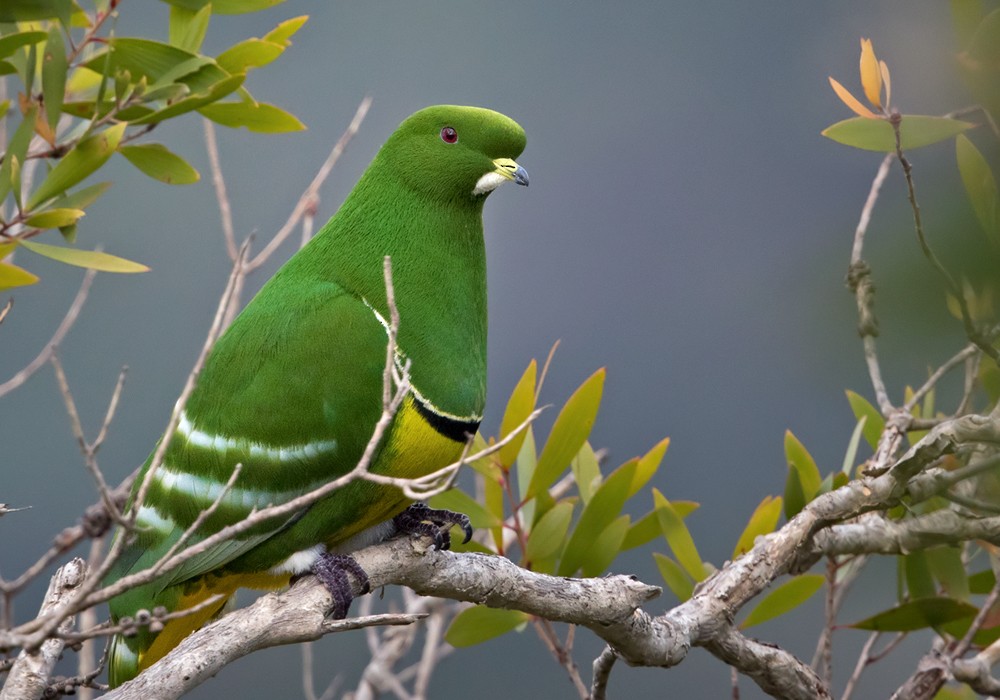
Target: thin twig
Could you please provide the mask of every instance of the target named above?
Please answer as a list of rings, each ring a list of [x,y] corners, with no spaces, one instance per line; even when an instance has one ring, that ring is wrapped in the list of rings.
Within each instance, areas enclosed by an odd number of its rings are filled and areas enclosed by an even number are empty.
[[[339,159],[346,147],[359,130],[372,101],[371,97],[367,96],[360,103],[350,124],[338,140],[310,184],[303,193],[283,226],[267,244],[246,266],[248,271],[253,271],[263,264],[293,231],[302,217],[312,206],[319,189]]]
[[[236,263],[238,252],[233,225],[231,207],[220,163],[219,155],[214,126],[210,120],[206,118],[203,121],[205,143],[209,159],[213,182],[219,209],[226,250],[231,262]]]
[[[89,293],[90,288],[97,271],[92,269],[88,269],[82,280],[81,285],[74,299],[52,337],[33,360],[9,380],[0,385],[0,398],[20,386],[26,381],[47,362],[57,346],[61,344],[64,338],[77,319]]]
[[[593,678],[590,696],[590,700],[606,700],[607,686],[612,668],[617,660],[617,656],[610,646],[606,645],[600,654],[593,662]]]

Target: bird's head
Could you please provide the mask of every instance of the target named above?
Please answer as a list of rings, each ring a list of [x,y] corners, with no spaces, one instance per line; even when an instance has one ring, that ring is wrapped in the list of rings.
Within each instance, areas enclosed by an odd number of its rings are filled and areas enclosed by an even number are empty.
[[[480,200],[499,185],[510,180],[521,185],[528,185],[528,173],[513,160],[520,155],[526,144],[525,132],[515,121],[495,111],[477,107],[443,105],[425,108],[408,117],[387,141],[379,156],[408,187],[437,199],[452,200]]]

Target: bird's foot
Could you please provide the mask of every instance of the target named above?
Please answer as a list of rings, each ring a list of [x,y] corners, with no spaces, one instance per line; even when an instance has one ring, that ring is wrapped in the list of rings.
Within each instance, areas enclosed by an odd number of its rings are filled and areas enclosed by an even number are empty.
[[[433,509],[421,502],[415,502],[401,513],[393,518],[393,522],[398,532],[429,537],[433,540],[435,548],[446,550],[451,547],[450,528],[456,525],[461,528],[465,535],[463,544],[471,539],[473,532],[469,518],[465,514],[443,509]]]
[[[360,585],[361,595],[370,592],[370,582],[367,574],[354,558],[345,554],[337,554],[326,552],[316,559],[311,568],[312,573],[321,581],[333,599],[333,606],[330,614],[333,619],[344,619],[355,596],[348,574],[354,577]]]

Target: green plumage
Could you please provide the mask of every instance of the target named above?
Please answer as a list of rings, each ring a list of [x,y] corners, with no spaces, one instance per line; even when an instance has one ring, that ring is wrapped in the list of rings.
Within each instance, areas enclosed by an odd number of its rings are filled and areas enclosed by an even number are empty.
[[[151,566],[218,496],[236,464],[243,464],[239,478],[192,541],[197,541],[265,506],[289,500],[349,471],[356,465],[380,415],[388,312],[383,277],[383,256],[391,255],[395,300],[400,313],[399,350],[411,363],[412,395],[394,421],[371,469],[398,477],[426,474],[457,459],[462,446],[461,431],[477,426],[485,403],[486,279],[481,210],[487,194],[505,179],[527,184],[526,173],[513,161],[525,147],[524,132],[515,122],[493,111],[469,107],[437,106],[415,113],[390,137],[334,218],[261,289],[218,341],[205,366],[138,516],[141,530],[127,546],[106,583]],[[292,518],[268,522],[234,541],[215,548],[151,582],[110,601],[113,620],[162,606],[169,610],[188,608],[218,591],[228,597],[237,586],[278,586],[292,574],[307,570],[320,549],[363,543],[364,531],[400,513],[409,503],[397,489],[356,481]],[[134,638],[115,638],[109,672],[112,686],[124,682],[155,661],[218,610],[219,606],[173,621],[158,635],[143,629]]]

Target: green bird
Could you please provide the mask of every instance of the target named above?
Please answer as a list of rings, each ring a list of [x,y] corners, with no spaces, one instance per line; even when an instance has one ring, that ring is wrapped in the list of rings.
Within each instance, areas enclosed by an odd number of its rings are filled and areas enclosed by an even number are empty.
[[[243,465],[237,479],[189,542],[195,543],[267,506],[289,501],[349,472],[357,464],[381,414],[389,314],[382,258],[391,257],[394,296],[400,319],[396,360],[410,363],[411,388],[372,461],[372,472],[409,478],[425,475],[457,460],[466,441],[478,428],[485,402],[487,303],[482,211],[486,196],[505,181],[528,185],[527,172],[513,160],[525,149],[525,131],[513,120],[492,110],[461,106],[431,106],[412,115],[390,136],[343,204],[322,230],[269,280],[216,343],[172,435],[162,464],[153,474],[148,496],[138,509],[137,528],[104,583],[150,568],[221,494],[237,463]],[[184,611],[221,594],[220,600],[187,615],[112,640],[108,678],[114,688],[163,657],[187,635],[217,615],[238,588],[279,588],[301,573],[315,572],[335,596],[335,615],[345,616],[352,597],[345,570],[367,580],[355,561],[343,555],[401,530],[436,531],[436,523],[457,522],[470,533],[466,520],[410,502],[398,488],[357,480],[291,517],[273,519],[230,541],[216,546],[153,581],[110,600],[112,621],[157,609]],[[142,481],[152,457],[137,480]]]

